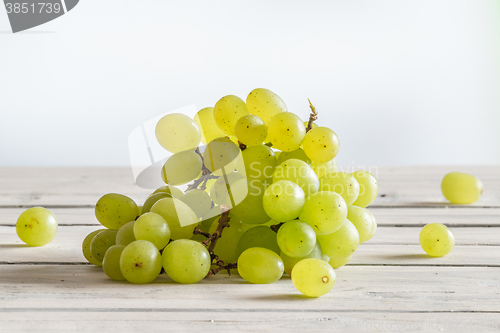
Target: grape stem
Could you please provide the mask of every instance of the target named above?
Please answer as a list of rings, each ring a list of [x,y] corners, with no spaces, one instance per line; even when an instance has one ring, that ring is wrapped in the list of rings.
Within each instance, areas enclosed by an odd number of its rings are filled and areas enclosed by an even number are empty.
[[[308,98],[310,109],[311,107],[311,113],[309,119],[308,124],[306,128],[306,132],[309,132],[312,128],[314,120],[315,122],[318,118],[318,113],[313,105],[309,99]]]
[[[240,141],[238,141],[239,147],[241,151],[243,151],[248,147]]]
[[[202,176],[199,178],[193,181],[193,183],[189,184],[186,190],[186,192],[190,190],[195,189],[201,184],[201,189],[204,190],[206,189],[206,185],[207,181],[211,179],[215,179],[219,178],[219,177],[212,174],[210,170],[206,167],[204,163],[204,159],[198,147],[195,151],[201,158],[203,163],[202,164]]]
[[[202,230],[197,227],[195,227],[194,231],[193,229],[193,234],[196,235],[200,234],[201,235],[205,236],[206,238],[210,238],[211,236],[211,234],[207,232],[202,231]]]
[[[219,259],[219,261],[217,261],[217,267],[210,270],[207,275],[208,276],[214,275],[223,270],[227,270],[229,276],[231,276],[231,269],[236,269],[237,267],[237,263],[230,263],[226,265],[225,266],[223,261]]]

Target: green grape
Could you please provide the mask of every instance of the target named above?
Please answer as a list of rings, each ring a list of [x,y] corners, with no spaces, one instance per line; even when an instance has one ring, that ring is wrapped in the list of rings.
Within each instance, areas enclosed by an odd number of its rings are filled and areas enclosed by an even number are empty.
[[[199,129],[201,129],[201,142],[206,145],[209,142],[217,138],[225,136],[225,133],[220,130],[215,121],[214,116],[214,107],[207,107],[200,110],[193,118]]]
[[[267,126],[258,116],[254,115],[247,115],[242,117],[236,122],[235,129],[235,133],[238,140],[246,146],[250,146],[261,145],[267,137]]]
[[[370,173],[366,171],[357,171],[352,173],[354,177],[358,181],[360,188],[360,192],[358,197],[353,204],[360,207],[366,207],[372,203],[376,199],[378,192],[378,185],[377,181],[374,176]]]
[[[179,199],[183,196],[184,192],[178,188],[174,186],[167,185],[165,186],[160,187],[153,192],[153,194],[162,193],[166,193],[171,195],[169,196]]]
[[[143,213],[143,206],[138,206],[138,216],[142,215]]]
[[[146,240],[152,243],[160,250],[164,248],[169,242],[171,233],[168,225],[164,218],[160,215],[155,213],[151,212],[144,214],[136,220],[133,229],[134,235],[137,240]]]
[[[117,245],[123,245],[125,246],[136,240],[133,229],[136,221],[131,221],[122,226],[118,231],[116,235],[116,239],[115,242]]]
[[[242,152],[242,157],[243,157],[246,176],[249,180],[256,180],[263,181],[271,178],[277,164],[275,154],[271,148],[265,145],[258,145],[254,146],[248,147]]]
[[[335,192],[341,195],[345,201],[348,206],[352,204],[358,197],[360,190],[359,184],[352,174],[344,172],[334,172],[325,175],[319,180],[320,184],[320,191],[326,191]]]
[[[145,240],[137,240],[126,246],[123,250],[120,257],[120,269],[125,279],[130,282],[136,284],[142,284],[149,283],[155,280],[161,272],[162,264],[162,257],[155,245]]]
[[[349,257],[354,253],[357,248],[359,244],[359,234],[356,228],[350,221],[346,219],[342,227],[335,232],[327,235],[317,236],[317,239],[320,243],[322,249],[324,253],[332,259],[340,259],[344,258]]]
[[[96,204],[95,209],[95,216],[100,223],[107,228],[112,229],[118,229],[125,224],[136,219],[138,215],[138,208],[135,202],[130,198],[121,194],[109,193],[101,197]]]
[[[203,161],[200,155],[193,151],[182,151],[171,156],[165,163],[161,170],[161,176],[164,182],[170,185],[183,185],[197,178],[201,173],[203,165]]]
[[[326,127],[316,127],[308,132],[305,136],[303,143],[303,148],[308,157],[312,160],[316,162],[322,163],[327,162],[335,158],[339,150],[339,141],[338,137],[335,132],[330,129]]]
[[[259,284],[267,284],[276,282],[282,277],[284,270],[283,262],[279,255],[269,249],[257,247],[253,247],[246,250],[240,255],[237,262],[238,272],[241,277],[250,283]]]
[[[103,259],[106,252],[108,248],[116,244],[116,235],[119,230],[111,229],[106,229],[101,231],[96,235],[94,237],[91,242],[90,247],[90,251],[94,259],[98,262],[102,264]]]
[[[172,195],[168,193],[164,192],[157,192],[159,193],[154,193],[149,196],[146,200],[143,205],[143,214],[149,212],[151,208],[158,200],[168,197],[172,197]]]
[[[269,124],[273,116],[279,113],[283,112],[287,112],[287,108],[285,104],[281,98],[270,90],[262,88],[258,88],[251,91],[247,97],[246,101],[249,111],[252,115],[256,115],[260,117],[264,122],[264,123]]]
[[[477,178],[468,174],[457,172],[452,172],[444,176],[441,185],[442,192],[446,199],[450,201],[453,204],[470,204],[476,202],[481,196],[483,192],[483,183]]]
[[[249,114],[249,112],[245,103],[245,102],[238,97],[233,95],[229,95],[220,99],[215,105],[213,112],[214,118],[216,123],[221,130],[228,135],[235,136],[235,126],[237,121],[242,117]]]
[[[236,206],[231,209],[231,213],[232,217],[246,224],[262,224],[266,223],[271,219],[266,212],[263,205],[263,199],[266,187],[265,183],[255,180],[249,182],[245,179],[241,179],[234,183],[232,190],[233,195],[239,200],[244,197]]]
[[[199,189],[191,189],[184,194],[180,199],[182,201],[188,205],[195,213],[197,217],[201,217],[209,211],[212,207],[212,200],[207,192]]]
[[[295,159],[290,159],[277,166],[273,174],[273,182],[276,182],[280,180],[286,180],[291,181],[301,187],[304,192],[305,197],[306,197],[319,191],[319,182],[318,178],[311,167],[308,164],[301,160]]]
[[[96,266],[100,266],[103,264],[102,263],[95,259],[92,255],[90,249],[91,243],[94,237],[100,232],[107,229],[99,229],[92,232],[86,236],[82,243],[82,251],[85,258],[88,261],[92,264]]]
[[[124,245],[112,245],[106,252],[103,259],[102,265],[104,273],[110,278],[114,280],[125,280],[120,268],[120,260],[121,254],[125,247]]]
[[[305,259],[297,263],[294,267],[291,274],[292,281],[295,287],[303,294],[310,297],[318,297],[327,294],[334,286],[336,279],[336,275],[334,269],[329,264],[329,263],[319,259],[309,258],[310,259]]]
[[[243,228],[243,224],[239,221],[232,218],[229,223],[231,227],[223,229],[221,236],[218,240],[214,249],[214,253],[218,255],[218,257],[226,263],[235,262],[237,259],[236,251],[236,247],[240,239],[244,232]],[[218,226],[218,219],[212,223],[208,233],[212,234],[215,232]]]
[[[51,211],[41,207],[33,207],[23,212],[19,217],[16,224],[16,231],[18,236],[22,241],[31,246],[40,246],[48,244],[55,238],[57,230],[58,224],[56,217]]]
[[[367,241],[373,237],[375,233],[377,226],[376,222],[372,214],[365,208],[360,207],[352,205],[348,207],[348,212],[347,219],[353,223],[357,230],[359,234],[359,243],[361,244]]]
[[[444,225],[439,223],[431,223],[423,227],[420,233],[419,237],[419,241],[422,248],[426,253],[433,257],[440,257],[449,254],[453,249],[455,245],[455,239],[454,235],[450,229]]]
[[[308,224],[298,220],[293,220],[285,223],[280,227],[277,233],[277,241],[281,251],[288,256],[297,258],[306,256],[312,251],[316,243],[316,235],[313,228]]]
[[[196,149],[199,144],[201,139],[201,134],[200,130],[194,121],[189,117],[183,114],[177,113],[171,113],[160,119],[156,125],[155,132],[157,140],[162,147],[173,154],[183,151]]]
[[[286,161],[290,159],[295,159],[303,161],[307,164],[311,164],[311,160],[309,158],[301,148],[299,148],[295,150],[290,152],[281,152],[279,156],[279,158],[277,158],[277,165],[279,165]]]
[[[234,170],[239,158],[241,152],[238,146],[232,142],[229,138],[218,138],[211,141],[206,147],[203,153],[203,156],[205,167],[217,175],[223,175],[222,169],[227,173],[228,173]]]
[[[267,215],[273,219],[280,222],[284,222],[292,220],[298,217],[302,210],[305,200],[304,191],[296,184],[287,180],[280,180],[269,186],[266,190],[263,197],[263,206]]]
[[[319,178],[320,178],[327,174],[338,171],[338,167],[336,159],[331,159],[333,160],[326,162],[322,163],[311,161],[311,166],[318,177]]]
[[[245,250],[255,247],[265,248],[270,250],[278,254],[280,253],[280,249],[277,242],[277,234],[267,226],[258,226],[245,231],[242,235],[237,244],[236,249],[236,255],[237,259]]]
[[[239,203],[232,192],[232,188],[237,181],[242,179],[245,177],[240,174],[236,172],[232,172],[218,178],[212,187],[210,191],[210,196],[214,203],[221,205],[226,205],[230,208],[234,206]],[[240,197],[239,200],[241,200],[245,197]]]
[[[195,241],[189,240],[177,240],[170,243],[163,252],[162,256],[163,266],[168,276],[176,282],[186,284],[191,284],[199,282],[208,274],[211,263],[211,257],[205,246]]]
[[[283,151],[284,152],[290,152],[299,148],[306,134],[306,131],[300,118],[295,114],[288,112],[282,112],[273,117],[268,126],[268,137],[273,146],[274,147]]]
[[[333,259],[333,258],[329,260],[329,264],[333,267],[332,268],[336,269],[346,265],[351,259],[352,258],[350,255],[349,257],[338,259]]]
[[[286,274],[291,275],[291,272],[294,266],[300,261],[304,259],[310,258],[314,258],[319,259],[324,261],[328,261],[330,258],[323,254],[319,242],[316,242],[314,247],[312,251],[307,255],[302,257],[291,257],[282,252],[280,252],[280,257],[282,258],[284,265],[284,270]]]
[[[309,224],[315,231],[317,235],[325,235],[330,234],[338,230],[344,223],[347,216],[347,206],[343,198],[338,194],[334,192],[320,191],[309,196],[306,200],[302,211],[300,214],[299,219]]]
[[[175,240],[178,239],[188,239],[192,237],[194,228],[198,225],[198,218],[191,208],[177,198],[165,198],[156,202],[151,209],[150,212],[156,213],[162,216],[168,225],[171,233],[170,237]]]

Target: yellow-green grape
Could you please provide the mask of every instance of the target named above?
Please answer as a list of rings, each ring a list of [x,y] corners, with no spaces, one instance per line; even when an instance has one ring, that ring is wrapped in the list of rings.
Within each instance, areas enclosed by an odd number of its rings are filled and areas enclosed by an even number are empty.
[[[200,155],[193,151],[182,151],[184,152],[179,152],[171,156],[165,163],[161,171],[161,176],[164,182],[170,185],[181,185],[186,184],[198,177],[201,173],[203,165],[203,161]]]
[[[214,116],[214,107],[207,107],[200,110],[193,118],[195,122],[198,126],[201,131],[201,142],[206,145],[209,142],[217,138],[225,136],[225,133],[220,130],[215,121]]]
[[[205,246],[195,241],[189,240],[177,240],[170,243],[165,249],[162,254],[163,267],[168,276],[177,283],[187,284],[191,284],[199,282],[208,274],[211,263],[211,257]]]
[[[135,202],[130,198],[121,194],[109,193],[101,197],[96,204],[95,209],[95,216],[100,223],[107,228],[112,229],[118,229],[125,224],[136,219],[138,215],[138,208]]]
[[[344,223],[347,216],[347,206],[343,198],[338,194],[334,192],[321,191],[310,195],[306,200],[302,211],[299,216],[299,219],[307,223],[313,228],[317,235],[328,235],[338,230]]]
[[[266,187],[265,183],[254,180],[247,183],[247,179],[241,179],[232,185],[232,194],[239,200],[243,195],[244,199],[231,209],[231,214],[232,218],[236,219],[246,224],[258,225],[266,223],[271,219],[267,214],[264,208],[263,199]],[[245,192],[247,196],[244,196]]]
[[[150,212],[143,215],[136,220],[133,229],[134,235],[137,240],[146,240],[152,243],[160,250],[164,248],[169,242],[171,233],[168,225],[164,218],[160,215],[155,213]]]
[[[268,126],[268,137],[274,148],[280,149],[284,152],[290,152],[299,148],[306,135],[306,131],[300,118],[295,114],[288,112],[282,112],[274,116],[271,120]]]
[[[243,100],[236,96],[232,95],[227,95],[219,100],[215,105],[213,112],[215,121],[218,126],[222,131],[228,135],[235,136],[235,126],[237,121],[242,117],[249,114],[248,108]]]
[[[142,284],[149,283],[155,280],[161,272],[162,264],[162,260],[161,255],[155,245],[150,242],[143,240],[137,240],[126,246],[123,250],[120,257],[120,268],[123,275],[126,280],[135,284]]]
[[[352,256],[350,256],[348,257],[339,259],[335,259],[331,258],[329,261],[329,263],[332,267],[332,268],[336,269],[344,266],[351,260]]]
[[[235,262],[237,259],[236,248],[239,241],[244,232],[242,223],[235,219],[231,219],[229,223],[231,227],[223,229],[221,236],[218,240],[214,249],[214,253],[221,259],[226,263]],[[215,232],[218,226],[219,221],[217,218],[212,224],[209,230],[209,233],[212,234]]]
[[[309,225],[299,220],[293,220],[285,223],[280,227],[277,233],[277,240],[280,250],[288,256],[297,258],[306,256],[312,251],[316,243],[316,235],[313,228]]]
[[[97,234],[106,229],[99,229],[92,232],[85,237],[82,243],[82,251],[85,258],[88,261],[92,264],[96,266],[100,266],[103,264],[102,263],[94,258],[91,253],[90,248],[91,243],[93,239]]]
[[[291,275],[291,272],[294,266],[300,261],[304,259],[310,258],[314,258],[319,259],[324,261],[328,261],[330,258],[323,254],[319,242],[316,242],[316,243],[313,249],[308,255],[301,257],[296,257],[298,258],[291,257],[282,252],[280,253],[280,257],[282,258],[284,265],[284,270],[286,274]]]
[[[326,191],[335,192],[339,194],[343,197],[345,201],[348,206],[352,204],[358,197],[360,190],[359,184],[352,174],[344,172],[335,172],[324,175],[319,181],[320,183],[320,191]]]
[[[455,245],[455,239],[454,235],[450,229],[446,226],[442,224],[438,223],[431,223],[423,227],[420,233],[419,238],[420,244],[423,250],[428,254],[433,257],[440,257],[449,254],[453,249]]]
[[[90,251],[94,259],[98,262],[102,264],[103,259],[107,249],[116,244],[116,235],[119,230],[111,229],[106,229],[101,231],[96,235],[94,237],[90,245]]]
[[[295,159],[290,159],[277,166],[273,174],[273,182],[276,182],[280,180],[288,180],[293,182],[303,189],[306,198],[310,195],[318,192],[319,186],[319,182],[318,178],[311,167],[308,164],[301,160]]]
[[[227,205],[230,209],[239,203],[239,202],[232,192],[232,188],[237,181],[245,178],[240,173],[232,172],[219,177],[212,187],[210,191],[210,196],[214,203],[221,205]],[[241,200],[244,198],[238,198]]]
[[[253,247],[246,250],[240,255],[237,262],[238,272],[241,277],[250,283],[259,284],[267,284],[276,282],[282,277],[284,270],[283,262],[279,255],[269,249],[257,247]]]
[[[174,186],[167,185],[165,186],[159,187],[159,188],[155,190],[152,194],[162,193],[166,193],[175,198],[179,199],[183,196],[184,192],[178,188]],[[145,212],[147,212],[143,210],[143,214]]]
[[[339,139],[334,131],[326,127],[316,127],[308,132],[305,136],[303,143],[303,148],[308,157],[313,161],[321,163],[327,162],[335,158],[339,150]]]
[[[278,254],[280,253],[280,249],[277,242],[277,233],[272,230],[267,226],[257,226],[244,232],[238,242],[236,249],[236,256],[237,258],[246,250],[250,248],[257,247],[265,248],[270,250]]]
[[[320,243],[322,249],[324,253],[332,259],[340,259],[350,257],[355,251],[359,245],[359,234],[356,228],[350,221],[346,219],[342,227],[335,232],[327,235],[317,236],[317,239]]]
[[[250,113],[258,116],[267,124],[269,124],[273,116],[279,113],[283,112],[287,112],[287,108],[285,104],[281,98],[270,90],[262,88],[257,88],[250,92],[246,100],[247,105]]]
[[[192,237],[194,228],[198,225],[198,218],[191,208],[177,198],[165,198],[156,202],[153,206],[150,211],[161,215],[168,224],[171,234],[171,239],[189,239]]]
[[[336,275],[334,269],[326,262],[323,260],[312,258],[302,260],[295,265],[290,276],[295,287],[303,294],[310,297],[318,297],[327,294],[334,286],[336,279]]]
[[[279,165],[286,161],[290,159],[296,159],[301,160],[308,164],[311,164],[311,160],[309,158],[301,148],[300,148],[290,152],[281,152],[278,158],[277,159],[277,165]]]
[[[338,171],[338,167],[336,159],[331,159],[333,160],[326,162],[322,163],[311,161],[311,166],[318,177],[319,178],[320,178],[329,173],[336,172]]]
[[[162,147],[171,153],[175,153],[183,151],[196,149],[200,143],[201,138],[201,134],[200,130],[194,121],[189,117],[183,114],[177,113],[173,113],[165,116],[158,121],[155,130],[157,140]]]
[[[55,238],[58,225],[56,217],[51,211],[41,207],[33,207],[23,212],[19,217],[16,224],[16,231],[18,236],[22,241],[31,246],[41,246],[50,243]]]
[[[468,174],[457,172],[452,172],[444,176],[441,185],[442,192],[446,199],[455,204],[470,204],[475,202],[479,199],[483,192],[483,183],[477,178]]]
[[[136,240],[133,229],[134,227],[135,221],[131,221],[122,226],[118,231],[116,235],[116,239],[115,241],[116,245],[123,245],[125,246]]]
[[[164,192],[160,192],[152,194],[146,199],[142,207],[143,212],[142,213],[144,214],[150,211],[151,208],[158,200],[169,197],[172,197],[172,195],[168,193]]]
[[[112,245],[106,252],[103,259],[102,266],[104,273],[110,278],[118,281],[125,280],[120,268],[120,260],[121,254],[125,246],[123,245]]]
[[[142,215],[143,213],[143,206],[138,206],[138,216]]]
[[[182,201],[188,205],[195,213],[199,217],[201,217],[207,213],[212,207],[212,200],[207,192],[200,189],[191,189],[184,194],[180,199]]]
[[[246,176],[250,182],[253,180],[263,181],[272,177],[274,171],[276,166],[276,159],[275,154],[271,148],[265,145],[257,145],[255,146],[247,147],[242,153],[242,155],[244,162]]]
[[[235,135],[239,141],[247,146],[261,145],[267,137],[267,126],[258,116],[254,115],[247,115],[242,117],[236,122],[235,129]]]
[[[365,208],[359,207],[354,205],[348,206],[348,212],[347,219],[352,222],[358,231],[359,235],[359,243],[361,244],[367,241],[373,237],[375,233],[377,226],[376,222],[372,214]]]
[[[298,217],[301,212],[304,205],[305,199],[304,191],[296,184],[287,180],[280,180],[269,186],[264,193],[263,200],[263,206],[265,211],[268,216],[277,221],[284,222],[292,220]]]
[[[376,199],[378,192],[378,185],[377,181],[374,176],[370,173],[366,171],[357,171],[352,173],[358,182],[360,187],[360,191],[358,197],[353,204],[360,207],[366,207],[372,203]]]
[[[235,144],[228,138],[218,138],[211,141],[206,147],[203,154],[204,163],[207,169],[214,173],[218,175],[222,175],[221,169],[225,169],[225,172],[230,172],[235,169],[240,151],[239,147]]]

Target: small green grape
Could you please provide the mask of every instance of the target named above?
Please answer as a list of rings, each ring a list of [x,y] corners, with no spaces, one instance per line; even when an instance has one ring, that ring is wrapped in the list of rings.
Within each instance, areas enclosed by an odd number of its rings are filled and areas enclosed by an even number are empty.
[[[215,105],[213,112],[215,121],[218,126],[222,131],[228,135],[235,136],[235,126],[237,121],[242,117],[249,114],[249,112],[245,102],[238,97],[233,95],[229,95],[220,99]]]
[[[40,246],[48,244],[55,238],[58,225],[56,217],[51,211],[41,207],[33,207],[23,212],[19,217],[16,224],[16,231],[18,236],[22,241],[31,246]]]
[[[294,266],[300,261],[304,259],[310,258],[314,258],[326,261],[330,260],[330,258],[324,254],[323,253],[320,245],[317,241],[312,251],[307,255],[302,257],[298,257],[296,258],[288,256],[284,253],[280,251],[280,257],[282,258],[284,265],[284,272],[291,276],[291,272]]]
[[[316,235],[312,227],[306,223],[296,220],[285,222],[279,229],[277,235],[277,240],[280,250],[288,256],[297,258],[298,257],[303,257],[309,254],[313,249],[316,243]]]
[[[263,206],[267,215],[273,219],[280,222],[284,222],[292,220],[298,217],[301,212],[304,205],[305,199],[304,191],[298,185],[291,181],[287,180],[279,180],[271,185],[265,190],[263,198]]]
[[[144,214],[136,220],[133,229],[134,235],[137,240],[146,240],[152,243],[160,250],[164,248],[169,242],[171,233],[168,225],[164,218],[161,215],[151,212]]]
[[[327,174],[338,171],[338,167],[336,159],[332,159],[332,160],[327,162],[321,163],[313,161],[311,162],[311,166],[318,177],[319,178],[320,178]]]
[[[423,227],[420,233],[419,238],[420,244],[423,250],[428,254],[433,257],[440,257],[449,254],[453,249],[455,245],[455,239],[454,235],[449,228],[442,224],[438,223],[431,223]]]
[[[182,201],[188,205],[195,213],[199,218],[209,212],[212,207],[212,200],[207,192],[200,189],[191,189],[184,194],[180,199]]]
[[[92,264],[96,266],[100,266],[103,264],[102,263],[94,258],[91,253],[90,249],[91,243],[94,237],[100,232],[107,229],[99,229],[92,232],[85,237],[82,243],[82,251],[85,258],[88,261]]]
[[[209,272],[211,261],[210,255],[205,246],[195,241],[182,239],[171,242],[164,250],[162,256],[162,260],[165,271],[170,278],[179,283],[188,284],[196,283],[203,279]]]
[[[318,192],[320,184],[318,178],[311,167],[308,164],[301,160],[295,159],[289,159],[277,166],[273,174],[273,182],[276,182],[280,180],[288,180],[293,182],[303,189],[306,198],[310,195]]]
[[[106,252],[103,259],[102,265],[104,273],[110,278],[118,281],[125,280],[120,268],[120,260],[121,254],[125,247],[124,245],[112,245]]]
[[[258,116],[254,115],[245,115],[239,119],[236,123],[235,128],[235,133],[238,140],[246,146],[250,146],[261,145],[267,137],[267,126]]]
[[[272,230],[267,226],[257,226],[247,230],[243,233],[238,242],[236,248],[236,256],[237,258],[246,250],[253,247],[257,247],[266,248],[280,255],[280,249],[277,242],[277,233]]]
[[[161,170],[161,177],[166,184],[173,185],[181,185],[189,183],[201,174],[203,163],[201,156],[197,153],[193,151],[188,150],[186,151],[178,152],[168,158]]]
[[[292,281],[295,287],[303,294],[310,297],[319,297],[329,292],[334,286],[336,279],[336,275],[334,269],[326,262],[323,260],[312,258],[302,260],[296,264],[292,270],[291,275]]]
[[[214,139],[225,136],[225,133],[220,130],[215,121],[213,113],[214,107],[207,107],[202,109],[195,115],[193,119],[198,126],[201,130],[201,142],[205,145]]]
[[[278,159],[277,160],[277,165],[279,165],[286,161],[290,159],[297,159],[303,161],[308,165],[312,163],[310,159],[301,148],[300,148],[290,152],[281,152]]]
[[[441,185],[442,192],[446,199],[450,201],[453,204],[470,204],[475,202],[479,199],[483,192],[483,183],[477,178],[468,174],[456,172],[452,172],[444,176]]]
[[[169,196],[179,199],[183,196],[184,192],[178,188],[174,186],[166,185],[167,186],[162,186],[155,190],[152,194],[161,193],[166,193],[171,195]]]
[[[360,190],[358,198],[354,201],[353,205],[361,207],[366,207],[372,203],[376,199],[378,192],[378,185],[377,181],[374,176],[370,173],[366,171],[358,171],[351,173],[354,177],[359,182]]]
[[[107,249],[116,244],[116,237],[118,230],[112,229],[106,229],[99,232],[93,239],[90,245],[90,251],[93,258],[97,261],[102,264],[103,259]]]
[[[272,178],[273,173],[277,164],[275,154],[273,150],[269,147],[265,145],[254,145],[246,148],[242,153],[242,157],[243,157],[246,176],[250,181],[254,180],[263,181]]]
[[[282,112],[275,115],[271,120],[268,126],[268,137],[275,148],[282,150],[284,152],[290,152],[299,148],[303,141],[306,133],[302,120],[295,114],[288,112]]]
[[[248,109],[251,114],[259,116],[263,120],[265,124],[269,124],[272,118],[277,114],[283,112],[287,112],[287,108],[285,104],[281,98],[273,92],[267,89],[262,88],[258,88],[251,91],[247,97],[246,102]]]
[[[338,137],[334,131],[326,127],[317,127],[310,130],[305,136],[303,143],[303,148],[308,157],[312,160],[316,162],[322,163],[327,162],[335,158],[339,150],[339,141]]]
[[[346,219],[345,222],[340,229],[331,234],[317,236],[317,239],[320,243],[322,249],[324,253],[332,259],[340,259],[344,258],[349,257],[355,252],[359,245],[359,234],[356,228],[350,221]]]
[[[162,257],[155,245],[145,240],[137,240],[126,246],[123,250],[120,257],[120,269],[125,279],[130,282],[136,284],[142,284],[149,283],[155,280],[160,273],[162,266]]]
[[[331,258],[329,261],[329,263],[332,267],[332,268],[336,269],[344,266],[351,260],[352,256],[349,256],[349,257],[338,259]]]
[[[142,214],[144,214],[150,211],[151,207],[159,200],[168,197],[172,197],[172,195],[168,193],[164,192],[157,192],[159,193],[154,193],[149,196],[146,200],[143,205]]]
[[[157,140],[162,147],[173,154],[183,151],[196,149],[200,142],[201,138],[201,134],[200,130],[194,121],[189,117],[180,113],[172,113],[166,115],[159,120],[155,128],[155,132]]]
[[[367,241],[373,237],[375,233],[377,228],[377,224],[373,216],[366,208],[362,208],[354,205],[348,206],[348,212],[347,219],[352,222],[358,231],[359,235],[359,244],[363,243]]]
[[[320,186],[320,191],[326,191],[335,192],[339,194],[343,197],[345,201],[348,206],[352,204],[358,198],[360,190],[359,184],[355,177],[351,174],[343,172],[334,172],[325,175],[319,180]]]
[[[194,228],[198,225],[198,219],[196,215],[190,207],[180,200],[175,198],[163,198],[156,202],[151,209],[150,212],[160,214],[167,223],[171,233],[171,239],[188,239],[192,237]]]
[[[299,219],[309,224],[313,228],[317,235],[325,235],[333,233],[343,225],[347,216],[347,206],[343,198],[338,193],[325,191],[321,191],[310,195],[306,200],[303,208],[299,216]]]
[[[134,227],[135,221],[131,221],[122,226],[118,231],[116,235],[116,244],[119,245],[123,245],[125,246],[136,240],[133,229]]]
[[[248,282],[258,284],[267,284],[276,282],[282,277],[284,270],[283,262],[279,255],[269,249],[257,247],[253,247],[246,250],[242,253],[238,259],[237,266],[239,275]]]
[[[101,197],[96,204],[95,209],[95,215],[98,221],[104,226],[110,229],[118,229],[125,224],[136,219],[138,215],[138,208],[135,202],[130,198],[121,194],[109,193]]]

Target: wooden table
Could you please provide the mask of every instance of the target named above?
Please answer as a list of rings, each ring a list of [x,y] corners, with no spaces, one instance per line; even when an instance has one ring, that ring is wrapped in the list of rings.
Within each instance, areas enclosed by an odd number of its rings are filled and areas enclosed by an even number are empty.
[[[217,275],[194,285],[178,285],[162,275],[153,284],[137,285],[109,280],[101,269],[87,264],[81,253],[81,242],[86,235],[99,227],[93,212],[93,206],[100,196],[109,192],[125,193],[141,203],[150,191],[135,187],[129,168],[0,168],[0,331],[90,331],[99,330],[132,331],[148,329],[152,331],[300,331],[399,331],[416,330],[477,332],[500,329],[500,167],[487,167],[382,167],[378,169],[379,196],[370,209],[377,218],[379,227],[374,238],[360,247],[349,264],[337,270],[337,284],[330,293],[317,299],[304,298],[294,287],[289,277],[283,277],[278,283],[267,285],[250,285],[237,276]],[[58,216],[59,226],[57,237],[51,244],[37,248],[26,247],[18,238],[14,227],[18,216],[23,210],[33,206],[46,206]],[[468,206],[449,206],[440,192],[440,182],[444,174],[451,171],[463,171],[477,175],[485,183],[484,195],[478,203]],[[452,253],[442,258],[429,258],[420,247],[418,237],[421,227],[430,222],[441,222],[451,227],[456,237],[456,247]]]

